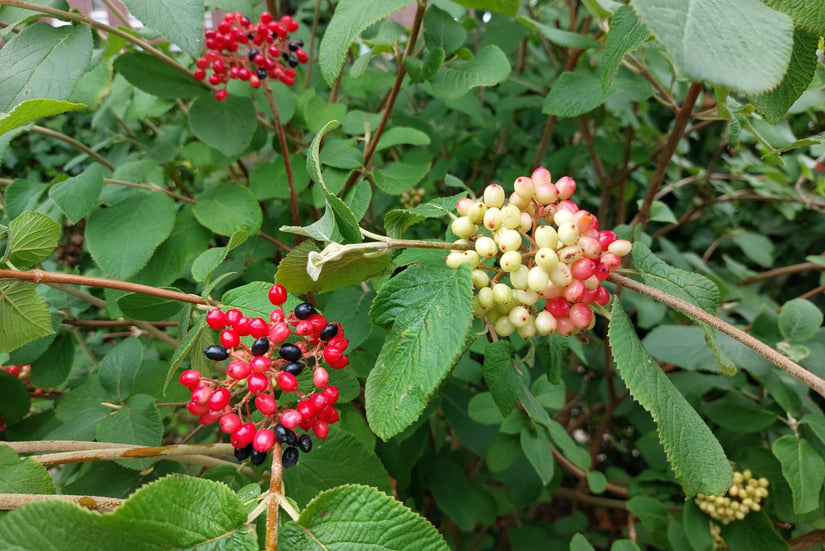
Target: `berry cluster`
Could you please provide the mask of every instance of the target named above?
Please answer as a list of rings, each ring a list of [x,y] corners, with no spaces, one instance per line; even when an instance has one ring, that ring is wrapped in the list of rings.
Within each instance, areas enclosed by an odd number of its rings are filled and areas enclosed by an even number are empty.
[[[308,61],[308,54],[302,49],[303,41],[299,40],[291,41],[288,33],[295,32],[299,25],[289,16],[284,16],[277,22],[268,11],[261,14],[260,23],[254,24],[247,18],[239,13],[228,13],[216,29],[205,32],[207,53],[197,61],[197,69],[194,73],[195,79],[204,80],[208,68],[213,71],[208,79],[209,83],[215,86],[228,83],[232,78],[248,82],[254,88],[259,88],[263,80],[267,78],[277,79],[287,85],[293,85],[296,74],[295,67]],[[224,86],[215,92],[216,100],[223,101],[229,94]]]
[[[497,335],[508,336],[516,331],[526,339],[537,333],[545,336],[555,332],[567,336],[592,327],[595,321],[590,305],[594,303],[604,306],[609,300],[608,291],[601,284],[621,263],[621,257],[630,253],[632,244],[608,230],[600,231],[596,217],[570,200],[576,188],[575,180],[567,176],[553,182],[549,171],[541,166],[528,177],[518,177],[514,183],[514,191],[505,205],[505,191],[498,183],[486,186],[481,200],[461,198],[456,206],[460,216],[451,223],[451,231],[461,239],[456,243],[475,245],[473,249],[451,251],[446,260],[448,266],[456,268],[463,263],[471,264],[473,285],[478,289],[473,306],[474,315],[485,319]]]
[[[298,449],[308,453],[313,445],[309,434],[297,436],[293,430],[297,427],[306,432],[311,430],[317,438],[326,439],[331,425],[340,418],[334,407],[339,395],[337,387],[329,385],[329,372],[320,364],[324,362],[333,369],[341,369],[350,363],[344,352],[349,344],[339,323],[330,323],[308,303],[300,304],[287,314],[280,307],[287,300],[287,293],[283,286],[273,285],[269,291],[269,299],[275,307],[267,321],[262,318],[249,319],[236,309],[209,311],[206,320],[211,329],[220,331],[220,343],[207,347],[203,353],[212,361],[230,360],[225,368],[227,377],[221,380],[212,380],[191,369],[183,372],[178,380],[192,392],[187,409],[205,425],[219,422],[220,429],[229,435],[237,458],[241,460],[250,457],[253,464],[260,465],[276,440],[287,445],[282,457],[283,466],[287,468],[295,465],[298,459]],[[300,391],[297,377],[307,368],[311,369],[314,389],[308,393]],[[255,409],[263,416],[261,420],[253,422],[250,416]],[[242,337],[250,337],[251,345],[242,342]]]
[[[746,470],[742,472],[734,472],[734,481],[732,486],[726,493],[716,496],[711,496],[700,494],[696,496],[695,501],[698,507],[712,518],[726,525],[735,520],[742,520],[751,511],[761,511],[761,501],[768,496],[768,489],[769,481],[765,478],[754,478],[750,470]]]

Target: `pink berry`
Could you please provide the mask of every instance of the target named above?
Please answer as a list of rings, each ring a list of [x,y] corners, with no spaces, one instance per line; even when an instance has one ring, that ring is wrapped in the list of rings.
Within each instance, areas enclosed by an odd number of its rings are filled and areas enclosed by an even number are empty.
[[[276,381],[278,386],[285,392],[294,392],[298,388],[297,380],[294,375],[290,373],[282,372],[277,376]]]
[[[230,399],[230,391],[226,388],[218,388],[212,395],[209,399],[208,403],[210,410],[215,411],[219,411],[223,409],[228,403]]]
[[[285,320],[285,315],[282,309],[274,309],[270,315],[270,323],[277,324]]]
[[[253,442],[253,448],[258,451],[263,452],[269,451],[274,446],[275,436],[272,430],[266,429],[260,429],[255,435]]]
[[[300,424],[303,420],[302,416],[297,410],[291,409],[284,412],[281,417],[280,421],[283,426],[290,429],[293,429]]]
[[[226,413],[220,416],[220,428],[224,433],[231,434],[237,431],[239,427],[243,424],[241,418],[237,414],[233,413]]]
[[[559,193],[559,197],[563,200],[569,199],[575,192],[576,188],[576,184],[574,180],[568,176],[564,176],[555,183]]]
[[[284,342],[288,338],[291,333],[291,329],[288,323],[283,321],[276,324],[270,328],[269,333],[269,337],[270,341],[274,344],[279,344]]]
[[[274,413],[277,409],[277,403],[275,399],[271,395],[267,394],[259,394],[255,399],[255,403],[256,407],[262,414],[266,415],[270,415]]]
[[[324,368],[319,366],[316,369],[313,375],[313,381],[314,385],[318,388],[323,388],[328,384],[329,378],[329,374]]]
[[[531,178],[536,185],[548,184],[552,182],[551,173],[544,167],[538,167],[532,172]]]
[[[327,422],[319,420],[316,420],[312,427],[313,433],[320,439],[325,440],[329,433],[329,426]]]
[[[575,279],[583,281],[594,275],[596,267],[596,263],[592,260],[588,258],[581,258],[573,263],[571,266],[571,273]]]
[[[588,306],[581,304],[574,304],[570,309],[569,318],[575,327],[583,330],[588,328],[593,318],[593,313]]]
[[[212,411],[200,416],[199,419],[200,424],[205,425],[209,425],[215,423],[219,418],[222,413],[215,411]]]
[[[199,404],[207,404],[212,394],[212,390],[208,387],[204,386],[200,386],[193,390],[191,396],[191,400]]]
[[[258,373],[251,373],[248,378],[247,384],[250,391],[257,394],[266,390],[269,384],[267,377]]]
[[[241,360],[232,360],[227,366],[226,372],[229,377],[235,380],[243,380],[249,376],[251,370],[249,362]]]
[[[582,298],[586,289],[585,288],[583,282],[575,278],[565,289],[564,293],[564,297],[567,301],[572,302],[579,302]]]

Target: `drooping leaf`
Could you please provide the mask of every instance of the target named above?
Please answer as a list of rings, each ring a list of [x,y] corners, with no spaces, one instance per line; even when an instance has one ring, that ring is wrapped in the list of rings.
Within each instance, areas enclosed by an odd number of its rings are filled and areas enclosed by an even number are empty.
[[[606,95],[599,84],[599,77],[583,69],[563,72],[554,83],[545,99],[542,109],[542,113],[565,117],[575,117],[593,110],[605,101]]]
[[[86,104],[68,102],[49,99],[35,99],[24,101],[18,105],[10,112],[0,116],[0,135],[44,117],[48,117],[66,112],[85,108]]]
[[[193,56],[199,55],[203,36],[203,15],[204,7],[203,0],[166,0],[162,2],[146,2],[142,0],[124,0],[124,3],[131,13],[136,17],[146,26],[158,32]]]
[[[696,81],[704,81],[750,94],[759,94],[775,88],[783,78],[791,57],[793,25],[791,18],[768,7],[758,0],[693,0],[686,2],[679,0],[632,0],[631,4],[646,26],[664,46],[677,69],[685,78]]]
[[[537,30],[548,40],[554,44],[564,47],[585,49],[599,46],[599,42],[590,36],[560,29],[533,20],[526,17],[518,16],[517,20],[532,30]]]
[[[0,352],[9,352],[40,337],[53,333],[51,320],[47,303],[37,292],[37,284],[21,281],[6,281],[0,283],[0,325],[3,329],[0,333]]]
[[[521,432],[520,436],[521,444],[524,453],[531,465],[542,480],[542,484],[546,486],[553,478],[555,467],[555,462],[552,451],[552,448],[543,428],[539,424],[534,432],[525,427]]]
[[[387,130],[382,134],[376,147],[376,151],[380,151],[392,147],[399,145],[416,145],[425,146],[431,143],[430,135],[418,129],[410,127],[394,127]]]
[[[631,394],[652,416],[657,425],[660,440],[665,450],[670,464],[689,498],[697,493],[717,494],[727,490],[732,483],[732,471],[720,444],[696,412],[676,389],[642,345],[629,318],[625,313],[619,301],[614,301],[608,335],[619,373]]]
[[[169,383],[180,365],[186,358],[193,355],[199,358],[203,358],[201,350],[206,346],[201,346],[206,339],[206,345],[211,344],[211,339],[209,339],[211,329],[207,327],[205,316],[200,316],[195,323],[189,330],[181,343],[175,351],[170,362],[163,388],[164,395]]]
[[[216,100],[213,94],[206,94],[193,101],[189,107],[189,124],[191,129],[200,140],[229,157],[234,157],[242,153],[251,142],[258,124],[255,108],[250,98],[229,95],[225,100],[221,101]]]
[[[365,395],[368,422],[375,433],[385,440],[400,432],[418,418],[435,390],[451,369],[464,349],[464,340],[471,324],[472,285],[468,267],[463,266],[458,270],[441,267],[414,265],[401,272],[382,287],[373,304],[370,314],[375,324],[392,326],[366,383]]]
[[[774,441],[771,448],[782,467],[782,473],[792,492],[794,513],[801,514],[817,509],[820,503],[820,496],[825,478],[825,460],[808,441],[793,435],[785,435]]]
[[[433,93],[438,97],[446,99],[459,98],[474,88],[484,86],[493,86],[505,80],[510,72],[510,65],[506,55],[496,46],[488,45],[481,48],[477,54],[470,61],[455,61],[449,65],[442,66],[431,83]]]
[[[388,235],[396,238],[401,237],[406,229],[415,224],[429,218],[439,218],[452,214],[459,199],[466,196],[466,192],[450,197],[437,198],[427,203],[422,204],[410,209],[398,209],[390,210],[385,216],[384,225]]]
[[[180,98],[199,97],[209,93],[209,89],[193,77],[169,65],[155,56],[140,52],[127,52],[117,57],[114,62],[114,67],[129,83],[143,91],[159,98],[175,99]]]
[[[450,14],[434,5],[430,5],[425,13],[423,22],[425,43],[430,50],[437,48],[443,48],[446,54],[451,54],[464,45],[466,38],[466,31],[459,22],[454,19]]]
[[[336,6],[335,12],[324,35],[319,48],[319,62],[322,74],[327,83],[331,86],[340,74],[348,48],[355,39],[367,27],[409,4],[406,0],[342,0]]]
[[[23,269],[34,267],[46,258],[56,249],[61,232],[61,226],[44,213],[30,211],[25,211],[10,222],[8,227],[9,237],[8,259],[15,267]]]
[[[85,25],[54,27],[45,23],[37,23],[24,29],[18,34],[13,36],[0,51],[0,75],[3,75],[3,84],[0,88],[0,112],[8,112],[26,100],[39,99],[68,100],[78,79],[83,75],[89,63],[92,52],[92,39],[90,28]],[[61,78],[54,78],[57,73]]]
[[[715,311],[719,298],[719,292],[717,287],[713,282],[701,275],[676,268],[667,264],[656,257],[643,242],[634,242],[632,255],[634,267],[640,271],[645,283],[651,286],[689,302],[711,313]]]
[[[610,21],[610,29],[608,33],[604,51],[602,56],[600,80],[602,89],[606,91],[610,86],[624,56],[640,47],[649,37],[650,33],[630,6],[626,5],[618,9]]]
[[[75,223],[88,215],[97,202],[103,188],[103,167],[97,163],[93,163],[80,174],[53,185],[49,190],[49,197],[54,201],[69,220]]]
[[[55,493],[55,485],[46,469],[32,458],[21,459],[9,446],[0,445],[0,493],[49,494]]]

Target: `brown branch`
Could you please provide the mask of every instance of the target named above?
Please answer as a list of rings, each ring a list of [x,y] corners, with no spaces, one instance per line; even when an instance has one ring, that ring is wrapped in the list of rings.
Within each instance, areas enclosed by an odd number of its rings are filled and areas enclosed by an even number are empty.
[[[263,90],[271,111],[273,121],[279,141],[286,174],[287,181],[290,193],[290,201],[293,225],[300,226],[300,214],[295,187],[288,146],[284,129],[280,118],[278,109],[268,82],[264,82]]]
[[[821,530],[814,530],[805,534],[796,537],[788,541],[789,547],[789,551],[805,551],[821,545],[825,542],[825,530],[819,529]]]
[[[74,503],[86,509],[101,512],[110,512],[123,504],[124,500],[110,497],[77,495],[28,494],[16,494],[0,493],[0,510],[12,510],[33,503],[56,500]]]
[[[98,153],[87,146],[71,137],[59,132],[37,125],[33,125],[31,129],[34,132],[60,140],[82,151],[96,160],[110,170],[114,171],[115,167],[106,159]]]
[[[283,470],[281,460],[281,445],[277,438],[271,451],[272,458],[269,493],[268,499],[266,527],[265,529],[266,539],[266,551],[277,551],[278,535],[278,520],[280,503],[278,496],[283,493],[282,482],[282,476]]]
[[[764,357],[769,361],[800,380],[821,395],[825,397],[825,381],[771,347],[732,325],[683,300],[627,277],[612,273],[607,280],[649,297],[696,319],[731,337]]]
[[[403,61],[413,53],[423,20],[424,13],[427,6],[427,0],[418,0],[417,9],[404,54],[398,61],[398,68],[395,81],[387,99],[381,119],[368,145],[364,155],[364,167],[368,166],[374,154],[381,136],[386,126],[400,90],[406,71]],[[354,171],[339,194],[341,197],[359,181],[361,172]]]
[[[553,498],[557,497],[572,501],[576,501],[590,505],[606,508],[627,510],[627,501],[595,496],[570,488],[560,487],[553,494]]]
[[[825,285],[822,285],[808,291],[798,296],[797,298],[804,299],[809,299],[818,294],[825,292]]]
[[[119,320],[100,320],[78,319],[64,319],[61,323],[76,327],[113,327],[134,326],[135,324],[133,320],[118,319]],[[174,327],[178,326],[178,322],[170,321],[160,321],[156,322],[148,322],[155,327]]]
[[[812,262],[805,262],[797,264],[786,266],[770,270],[749,278],[740,281],[737,285],[749,285],[749,284],[786,275],[812,270],[825,270],[825,266]]]
[[[657,193],[664,180],[666,172],[686,127],[692,116],[693,108],[703,87],[702,83],[693,81],[681,106],[677,113],[673,128],[664,147],[661,152],[652,177],[649,183],[639,212],[631,224],[639,223],[644,230],[649,220],[652,204]]]
[[[567,471],[581,480],[586,480],[587,473],[576,466],[566,458],[553,446],[552,452],[556,461]],[[606,490],[616,495],[623,497],[628,497],[628,489],[609,482],[606,485]]]

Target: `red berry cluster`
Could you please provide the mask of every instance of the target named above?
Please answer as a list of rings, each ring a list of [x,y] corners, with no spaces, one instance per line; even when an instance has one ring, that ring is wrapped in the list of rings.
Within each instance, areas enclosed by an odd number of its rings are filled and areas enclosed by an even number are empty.
[[[460,238],[459,243],[473,245],[473,249],[451,251],[446,260],[448,266],[455,268],[464,263],[470,264],[474,286],[478,289],[473,306],[474,315],[485,319],[496,335],[507,336],[517,331],[525,339],[537,334],[545,336],[555,332],[567,336],[592,327],[595,322],[591,305],[596,304],[603,306],[609,301],[609,293],[602,283],[621,263],[621,258],[631,252],[632,244],[609,230],[600,231],[597,218],[570,200],[576,188],[576,182],[567,175],[553,182],[549,171],[541,166],[530,175],[517,178],[508,202],[504,189],[498,184],[487,185],[481,199],[462,198],[457,205],[458,216],[451,224],[451,230]]]
[[[227,433],[239,459],[250,457],[253,464],[261,464],[277,439],[288,446],[283,453],[282,461],[285,469],[296,464],[299,448],[307,453],[313,445],[309,434],[296,436],[294,428],[313,432],[316,437],[326,440],[330,425],[338,421],[339,415],[333,407],[339,396],[337,387],[328,384],[329,375],[322,362],[334,369],[341,369],[350,363],[344,352],[349,344],[339,323],[330,323],[308,303],[301,303],[287,314],[279,307],[286,302],[287,292],[283,286],[274,284],[269,291],[269,300],[276,306],[267,321],[262,318],[247,318],[237,309],[222,310],[214,309],[207,314],[207,323],[213,329],[220,331],[220,345],[211,345],[204,350],[205,356],[214,361],[228,360],[225,380],[212,380],[191,369],[183,372],[178,380],[192,392],[187,409],[205,425],[218,422],[222,431]],[[313,393],[304,393],[299,390],[297,377],[308,366],[312,369]],[[251,413],[255,409],[264,416],[259,422],[251,422]],[[249,347],[240,338],[248,336],[254,339]],[[286,395],[297,394],[297,400]]]
[[[248,82],[254,88],[259,88],[263,80],[268,77],[279,80],[287,85],[293,85],[296,74],[294,69],[300,63],[307,63],[308,55],[302,48],[303,44],[301,40],[291,41],[288,33],[298,30],[298,24],[289,16],[284,16],[277,22],[268,11],[261,14],[260,23],[254,24],[247,18],[239,13],[227,13],[217,29],[209,30],[205,32],[207,53],[197,61],[197,69],[194,73],[195,78],[202,81],[206,76],[206,70],[211,68],[212,72],[208,80],[214,86],[228,83],[230,79],[237,79]],[[216,91],[215,98],[220,101],[226,99],[228,93],[225,87]]]

